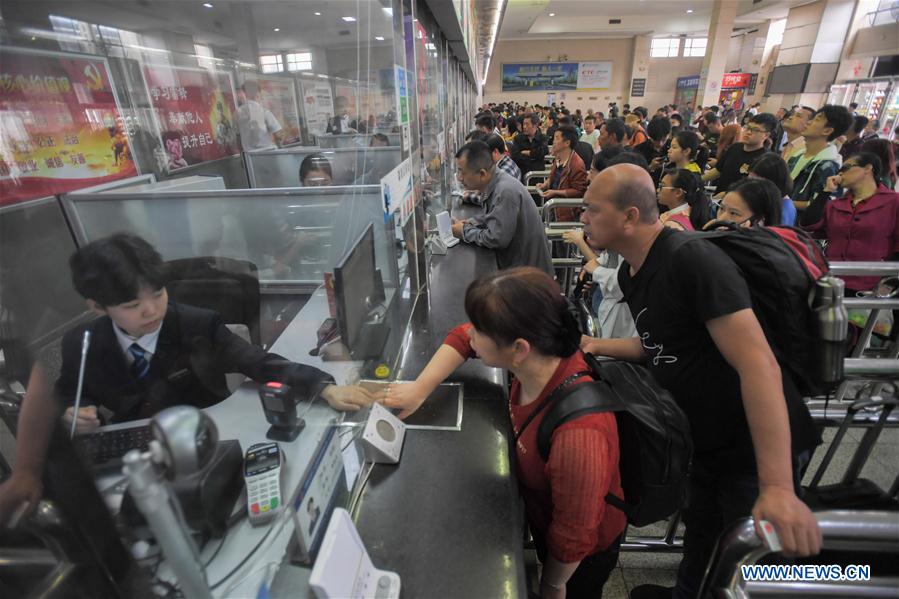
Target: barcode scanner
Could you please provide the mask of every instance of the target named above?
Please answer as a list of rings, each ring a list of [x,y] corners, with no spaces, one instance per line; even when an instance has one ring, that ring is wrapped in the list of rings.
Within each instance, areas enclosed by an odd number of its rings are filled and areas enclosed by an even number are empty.
[[[271,381],[260,387],[259,394],[266,420],[272,425],[266,433],[267,438],[275,441],[290,442],[294,441],[305,424],[304,420],[297,417],[296,406],[298,400],[296,391],[290,386],[280,382]]]

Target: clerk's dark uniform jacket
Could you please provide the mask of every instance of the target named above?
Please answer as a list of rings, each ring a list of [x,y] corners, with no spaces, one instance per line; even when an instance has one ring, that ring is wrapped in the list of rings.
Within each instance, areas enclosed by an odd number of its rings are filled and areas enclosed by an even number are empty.
[[[714,467],[756,470],[756,466],[750,432],[743,407],[739,376],[718,350],[705,325],[707,321],[751,307],[751,298],[747,284],[739,268],[721,249],[699,238],[683,242],[681,236],[692,234],[665,228],[658,236],[640,270],[633,277],[626,262],[619,271],[619,282],[634,319],[647,361],[647,366],[661,385],[670,391],[690,421],[696,460],[702,460]],[[790,422],[793,457],[813,448],[821,441],[809,413],[787,372],[783,371],[784,390]]]
[[[217,312],[169,302],[148,374],[140,380],[133,375],[115,333],[113,321],[106,315],[67,332],[62,343],[62,370],[56,385],[57,398],[66,406],[74,404],[78,378],[83,334],[86,329],[91,330],[91,342],[86,361],[81,406],[95,405],[112,411],[111,423],[149,417],[166,408],[186,404],[202,408],[215,404],[230,395],[225,378],[226,373],[239,372],[259,382],[278,381],[292,385],[302,396],[311,397],[333,380],[329,375],[315,368],[295,363],[250,344],[227,329]]]

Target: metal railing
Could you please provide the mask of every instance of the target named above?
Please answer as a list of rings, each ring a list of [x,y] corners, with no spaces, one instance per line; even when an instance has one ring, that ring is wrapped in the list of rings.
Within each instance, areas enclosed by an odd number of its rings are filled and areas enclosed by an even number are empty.
[[[583,198],[553,198],[544,202],[542,209],[543,218],[545,225],[554,222],[551,217],[555,214],[555,209],[560,208],[573,208],[584,207]],[[581,222],[573,222],[570,228],[579,228],[583,226]]]
[[[538,178],[542,181],[546,179],[549,176],[550,172],[549,170],[545,170],[541,171],[530,171],[525,174],[524,179],[524,185],[528,186],[532,185],[531,181]]]
[[[702,599],[708,597],[734,599],[764,596],[797,597],[897,597],[899,578],[873,577],[869,581],[809,582],[747,582],[743,580],[741,566],[753,564],[771,552],[756,533],[753,519],[749,518],[738,521],[723,533],[713,554],[699,594]],[[846,551],[862,551],[899,554],[899,520],[895,513],[874,511],[825,511],[815,513],[823,538],[823,548]]]

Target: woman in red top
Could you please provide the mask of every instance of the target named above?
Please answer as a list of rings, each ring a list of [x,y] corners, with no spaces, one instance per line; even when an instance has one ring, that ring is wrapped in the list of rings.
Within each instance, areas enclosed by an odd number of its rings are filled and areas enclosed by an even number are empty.
[[[852,156],[844,162],[838,174],[829,178],[825,187],[815,202],[824,205],[823,217],[818,223],[805,228],[828,240],[826,251],[828,259],[832,261],[879,261],[890,260],[899,253],[899,195],[879,182],[882,167],[880,159],[872,153],[861,153]],[[845,276],[846,296],[855,296],[857,292],[870,290],[879,282],[879,277]],[[849,192],[842,197],[828,202],[827,196],[841,186]]]
[[[578,346],[581,338],[578,325],[556,283],[547,274],[530,266],[489,273],[476,279],[466,291],[465,308],[471,322],[453,330],[414,383],[391,386],[385,403],[390,408],[402,408],[401,419],[413,413],[439,384],[469,358],[479,357],[490,366],[505,368],[514,374],[509,403],[513,433],[520,435],[516,444],[517,479],[543,566],[540,597],[601,597],[603,585],[615,566],[626,519],[622,512],[603,501],[608,491],[622,497],[619,468],[619,444],[615,415],[608,413],[585,415],[563,424],[554,431],[548,461],[544,462],[537,448],[537,433],[545,408],[522,430],[526,420],[552,391],[572,375],[590,370]],[[570,384],[591,380],[589,375],[574,378]]]

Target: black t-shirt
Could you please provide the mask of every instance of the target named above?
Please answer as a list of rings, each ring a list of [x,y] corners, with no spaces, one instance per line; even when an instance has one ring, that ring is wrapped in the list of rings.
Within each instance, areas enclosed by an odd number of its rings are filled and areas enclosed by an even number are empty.
[[[768,151],[763,147],[750,152],[745,150],[743,143],[735,143],[726,150],[723,156],[718,158],[718,162],[716,168],[720,174],[716,189],[716,193],[727,191],[730,186],[737,181],[747,176],[751,165],[758,157]]]
[[[754,452],[742,401],[739,376],[723,357],[711,337],[706,326],[707,321],[751,307],[751,298],[747,283],[737,265],[717,246],[692,234],[664,228],[654,243],[641,269],[632,277],[627,263],[619,271],[619,282],[631,312],[647,358],[647,366],[662,386],[669,390],[690,421],[696,458],[750,470],[755,468]],[[807,409],[789,377],[784,373],[784,391],[790,416],[794,455],[817,445],[817,435]]]

